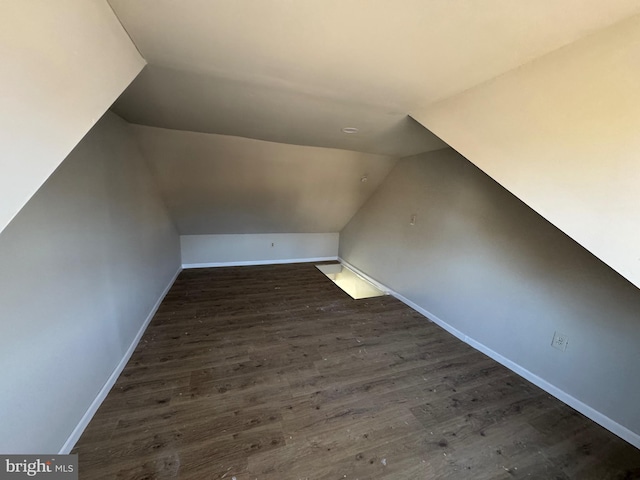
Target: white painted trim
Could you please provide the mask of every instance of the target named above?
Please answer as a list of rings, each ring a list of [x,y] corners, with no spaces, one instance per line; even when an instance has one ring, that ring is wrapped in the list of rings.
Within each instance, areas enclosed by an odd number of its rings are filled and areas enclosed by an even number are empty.
[[[90,422],[104,400],[122,372],[133,353],[148,326],[162,302],[182,270],[180,267],[174,275],[153,307],[121,360],[114,370],[69,437],[60,450],[58,454],[68,454],[73,448]]]
[[[340,257],[338,257],[338,261],[346,267],[351,270],[358,276],[372,284],[378,289],[382,291],[386,294],[390,294],[395,296],[394,292],[386,286],[371,277]]]
[[[637,448],[640,448],[640,435],[635,433],[598,411],[541,378],[512,361],[504,357],[480,343],[472,339],[467,337],[466,343],[480,351],[503,365],[573,408],[600,425],[631,444]]]
[[[438,317],[412,301],[377,281],[339,257],[339,261],[380,288],[420,313],[453,335],[491,358],[576,410],[637,448],[640,448],[640,435],[619,424],[605,415],[567,393],[521,366],[505,357],[453,327]]]
[[[240,261],[230,262],[195,263],[182,265],[183,269],[203,268],[220,267],[243,266],[271,265],[278,264],[305,263],[308,262],[331,261],[338,261],[338,256],[331,256],[329,257],[315,257],[309,258],[287,259],[261,260]]]

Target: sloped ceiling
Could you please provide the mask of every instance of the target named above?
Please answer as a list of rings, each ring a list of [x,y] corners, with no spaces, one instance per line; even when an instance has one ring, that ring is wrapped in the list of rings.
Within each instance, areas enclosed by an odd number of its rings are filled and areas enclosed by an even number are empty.
[[[280,233],[318,233],[339,232],[383,180],[396,162],[396,158],[350,151],[283,144],[223,135],[188,132],[133,125],[132,129],[156,177],[166,204],[181,234]]]
[[[445,143],[399,109],[382,109],[375,105],[361,104],[322,97],[280,87],[249,83],[180,70],[150,65],[137,78],[115,104],[114,110],[132,123],[188,131],[223,134],[292,144],[335,148],[389,155],[404,156],[446,147]],[[357,126],[359,134],[346,136],[341,130],[342,126]]]
[[[559,111],[547,85],[531,90],[512,88],[516,100],[507,105],[499,92],[484,96],[481,110],[455,99],[474,98],[477,87],[528,71],[541,59],[639,13],[640,0],[401,0],[179,0],[108,0],[149,65],[112,107],[128,121],[146,126],[236,137],[189,137],[163,130],[164,140],[139,128],[142,144],[163,185],[164,194],[182,233],[310,232],[339,230],[370,193],[393,160],[375,161],[370,157],[351,158],[345,150],[400,157],[447,146],[426,128],[430,128],[473,161],[495,162],[492,152],[511,145],[515,151],[501,157],[507,174],[533,186],[517,161],[526,145],[508,132],[527,130],[532,110],[540,110],[540,119],[573,117]],[[283,146],[239,145],[237,137],[341,150],[286,152]],[[448,123],[446,129],[427,118],[422,129],[407,117],[407,113],[440,111]],[[590,86],[592,68],[576,69],[575,79]],[[476,145],[490,145],[479,155],[459,138],[472,137]],[[373,182],[363,186],[348,182],[364,173],[371,173]],[[637,250],[634,246],[624,261],[638,271]],[[624,206],[631,213],[616,220],[620,225],[632,223],[637,208]],[[571,192],[562,189],[544,200],[557,204]],[[541,140],[540,151],[547,151],[554,145],[548,138]],[[536,157],[531,166],[543,184],[547,174],[536,169]],[[342,134],[342,127],[358,127],[358,135]],[[580,223],[577,210],[571,212],[569,226]],[[583,140],[590,145],[598,135],[597,130]],[[602,92],[595,89],[592,101],[599,104]],[[603,222],[595,222],[586,229],[602,229]],[[610,219],[610,211],[596,205],[603,215]],[[584,204],[577,195],[569,203]]]
[[[640,15],[636,15],[538,59],[522,67],[414,114],[417,119],[425,124],[478,166],[535,210],[640,288],[640,166],[638,156],[640,144]]]
[[[149,65],[114,106],[115,111],[131,122],[165,128],[234,135],[288,143],[348,149],[390,155],[402,156],[444,147],[442,142],[407,119],[405,114],[469,88],[639,11],[638,0],[489,0],[480,2],[476,0],[303,0],[109,0],[112,7]],[[340,133],[343,126],[358,127],[361,132],[353,139]]]
[[[103,1],[67,0],[63,2],[31,1],[0,1],[0,59],[0,233],[142,69],[145,63],[107,3]]]

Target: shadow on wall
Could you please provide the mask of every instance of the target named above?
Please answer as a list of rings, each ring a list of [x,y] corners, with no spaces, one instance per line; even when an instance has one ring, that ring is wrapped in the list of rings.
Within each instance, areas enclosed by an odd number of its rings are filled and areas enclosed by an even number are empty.
[[[73,435],[96,397],[121,361],[157,301],[179,267],[179,239],[126,123],[114,114],[108,112],[87,135],[0,235],[0,365],[0,385],[9,386],[0,397],[0,453],[57,453]]]
[[[627,281],[533,211],[453,150],[448,149],[402,159],[381,186],[341,232],[340,256],[347,261],[465,334],[634,432],[640,433],[640,385],[634,374],[640,354],[640,290]],[[553,349],[550,344],[555,330],[568,336],[569,346],[565,352]],[[415,226],[409,225],[412,214],[417,216]]]

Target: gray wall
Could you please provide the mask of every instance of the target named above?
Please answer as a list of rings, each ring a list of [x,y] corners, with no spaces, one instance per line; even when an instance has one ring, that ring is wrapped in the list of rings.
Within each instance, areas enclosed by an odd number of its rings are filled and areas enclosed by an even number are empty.
[[[120,361],[180,264],[179,237],[167,214],[126,123],[114,114],[108,112],[88,134],[0,235],[0,383],[2,390],[0,397],[0,453],[57,453]]]
[[[239,234],[217,235],[184,235],[180,236],[182,261],[184,268],[200,266],[215,266],[227,264],[284,263],[293,262],[316,261],[320,259],[337,258],[339,243],[339,233],[277,233],[275,234]]]
[[[347,261],[473,339],[634,432],[640,434],[640,383],[636,372],[640,361],[640,291],[522,203],[452,149],[446,149],[401,160],[380,187],[340,233],[340,256]],[[569,345],[564,353],[549,346],[555,330],[568,335]],[[416,226],[409,226],[411,214],[417,214]]]

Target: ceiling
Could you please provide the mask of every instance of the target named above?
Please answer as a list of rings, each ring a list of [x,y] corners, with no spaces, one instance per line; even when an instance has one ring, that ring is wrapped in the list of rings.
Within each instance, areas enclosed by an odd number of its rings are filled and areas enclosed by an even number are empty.
[[[339,232],[382,182],[396,163],[397,158],[351,151],[276,143],[224,135],[196,133],[134,125],[132,129],[140,147],[157,180],[163,199],[181,235],[207,234],[268,233],[324,233]]]
[[[624,18],[640,12],[639,0],[484,0],[232,0],[108,0],[113,9],[149,65],[116,102],[113,110],[132,123],[173,129],[240,136],[285,143],[327,147],[398,156],[442,148],[447,145],[407,117],[408,113],[470,88]],[[358,127],[359,133],[351,136],[341,133],[342,127]]]
[[[238,136],[291,144],[334,148],[388,155],[405,156],[446,147],[445,143],[404,113],[379,109],[375,106],[335,100],[261,84],[253,84],[157,66],[148,65],[121,96],[113,108],[119,115],[133,123],[170,129]],[[359,134],[349,135],[342,133],[342,126],[357,126]]]

